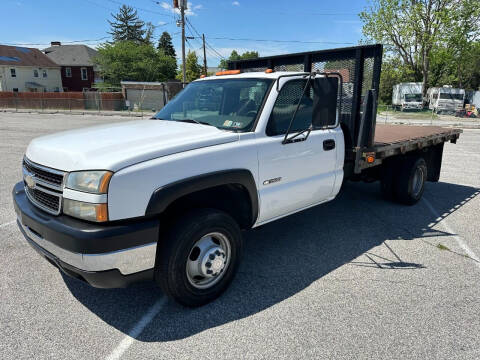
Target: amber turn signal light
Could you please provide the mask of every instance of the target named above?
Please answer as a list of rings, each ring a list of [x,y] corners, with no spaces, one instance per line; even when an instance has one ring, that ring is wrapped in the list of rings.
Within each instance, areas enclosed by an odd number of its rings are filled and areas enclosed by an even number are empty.
[[[103,222],[108,220],[108,205],[105,203],[101,203],[103,204],[98,204],[95,209],[96,211],[96,218],[97,222]]]
[[[102,193],[107,193],[110,180],[113,174],[112,172],[105,172],[100,182],[99,188],[99,192]]]

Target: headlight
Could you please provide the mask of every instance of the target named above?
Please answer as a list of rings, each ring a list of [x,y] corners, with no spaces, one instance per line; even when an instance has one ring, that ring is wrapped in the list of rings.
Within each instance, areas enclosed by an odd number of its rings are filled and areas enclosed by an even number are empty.
[[[73,172],[69,173],[66,183],[66,187],[71,189],[85,192],[92,193],[100,194],[107,193],[110,179],[113,173],[109,171],[83,171],[81,172]]]
[[[108,221],[108,209],[106,203],[97,204],[78,201],[64,198],[63,203],[63,212],[68,215],[78,218],[90,221],[101,222]]]

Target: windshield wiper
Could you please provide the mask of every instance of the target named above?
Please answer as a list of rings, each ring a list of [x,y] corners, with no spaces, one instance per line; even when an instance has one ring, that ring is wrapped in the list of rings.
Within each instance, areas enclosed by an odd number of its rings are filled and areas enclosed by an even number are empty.
[[[179,119],[174,121],[182,122],[195,123],[203,125],[213,126],[215,126],[211,124],[206,122],[200,121],[193,119]]]

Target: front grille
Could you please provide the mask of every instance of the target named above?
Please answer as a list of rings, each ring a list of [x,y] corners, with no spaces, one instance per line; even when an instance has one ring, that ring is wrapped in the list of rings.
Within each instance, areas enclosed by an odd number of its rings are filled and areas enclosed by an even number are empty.
[[[24,168],[35,176],[36,178],[49,184],[51,184],[57,187],[61,187],[63,180],[64,174],[55,170],[48,170],[43,167],[38,166],[25,159],[24,158],[23,164]]]
[[[43,166],[33,163],[26,158],[25,157],[23,163],[24,185],[27,196],[34,205],[47,212],[56,215],[60,214],[61,210],[62,197],[63,193],[63,184],[65,173],[54,169],[47,168]]]
[[[51,193],[44,192],[47,190],[38,188],[32,189],[26,186],[26,191],[29,197],[33,204],[51,213],[58,214],[60,210],[61,194],[55,195]]]

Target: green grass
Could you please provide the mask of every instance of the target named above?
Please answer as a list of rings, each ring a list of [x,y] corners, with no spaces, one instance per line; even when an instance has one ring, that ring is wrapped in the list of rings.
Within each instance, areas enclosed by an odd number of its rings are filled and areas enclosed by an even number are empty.
[[[437,119],[440,117],[436,114],[432,114],[432,111],[428,109],[424,109],[419,111],[415,111],[413,110],[401,112],[402,111],[395,111],[389,107],[380,104],[377,108],[377,115],[383,116],[387,116],[396,117],[404,119],[429,119],[427,120],[433,119]]]
[[[450,251],[450,249],[446,246],[442,244],[438,243],[436,247],[441,250],[445,250]]]

